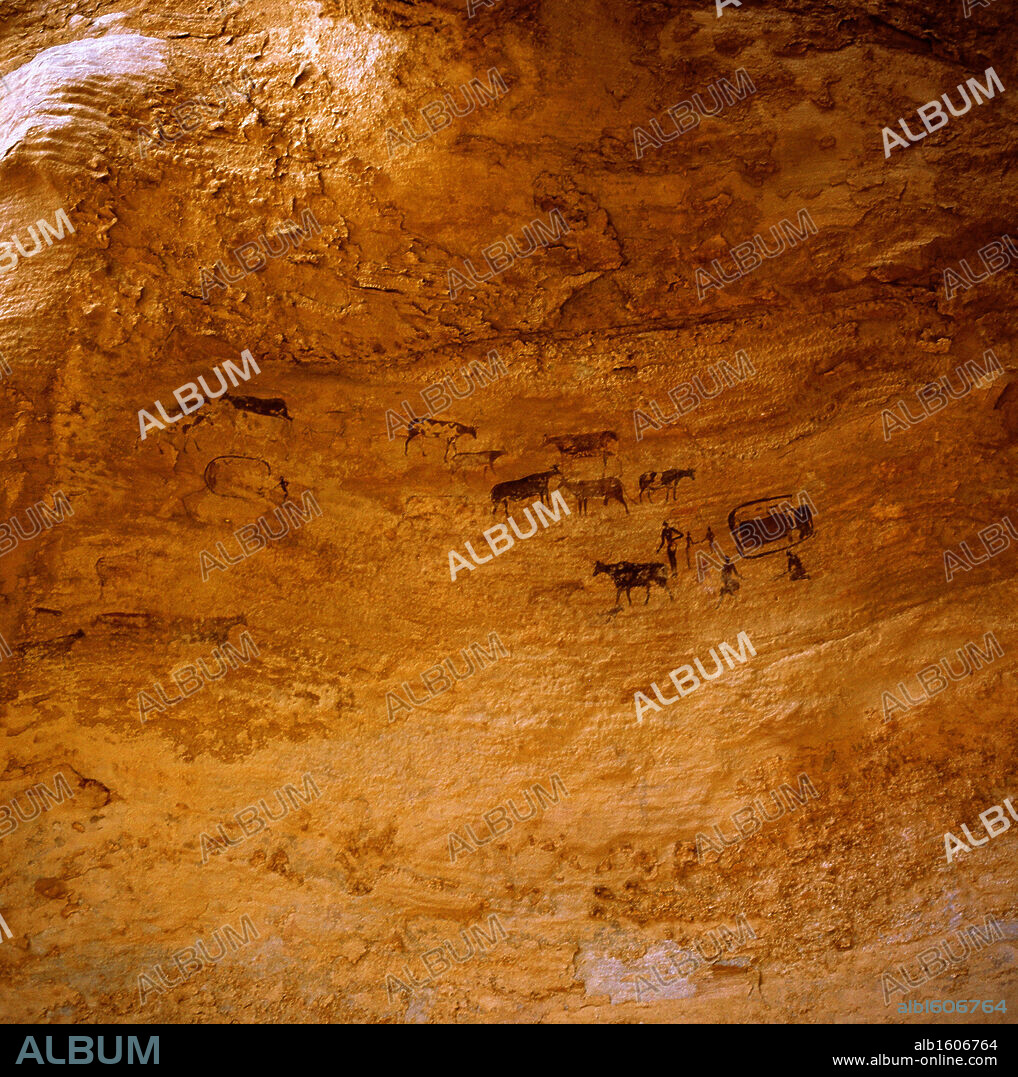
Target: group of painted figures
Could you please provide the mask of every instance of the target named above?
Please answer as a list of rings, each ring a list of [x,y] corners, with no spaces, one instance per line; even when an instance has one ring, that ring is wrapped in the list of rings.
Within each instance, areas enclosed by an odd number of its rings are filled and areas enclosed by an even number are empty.
[[[775,543],[786,538],[792,546],[813,534],[812,514],[808,503],[795,509],[787,499],[765,498],[736,507],[728,518],[738,557],[751,559],[784,550],[787,566],[775,579],[787,576],[792,582],[811,579],[798,556],[788,546],[774,547]],[[557,490],[564,490],[576,498],[579,514],[586,514],[589,500],[602,499],[604,507],[616,500],[630,513],[620,478],[579,479],[564,477],[557,463],[544,471],[494,484],[491,491],[492,515],[501,507],[508,517],[510,503],[537,498],[548,504],[552,479],[559,479]],[[718,604],[738,592],[742,576],[732,559],[721,550],[709,525],[702,539],[695,539],[691,530],[682,531],[665,519],[656,553],[664,548],[673,578],[678,575],[677,548],[684,539],[687,570],[693,568],[690,555],[695,546],[707,544],[707,562],[721,571]],[[428,418],[414,418],[409,424],[404,449],[406,455],[411,442],[420,439],[422,454],[427,437],[446,440],[444,459],[453,468],[479,468],[494,471],[494,462],[506,453],[502,450],[458,452],[455,445],[462,436],[476,437],[476,428],[459,423]],[[652,584],[662,587],[673,599],[664,563],[596,562],[593,575],[608,574],[616,586],[616,611],[624,591],[631,606],[631,590],[645,587],[647,604]],[[601,456],[605,470],[619,438],[612,430],[594,433],[545,437],[543,445],[557,448],[563,460]],[[653,502],[654,491],[665,490],[665,500],[677,501],[677,486],[683,477],[695,481],[695,469],[674,469],[646,472],[639,477],[639,501]],[[735,523],[738,510],[757,504],[769,504],[767,513]]]
[[[691,531],[682,532],[665,520],[662,528],[660,542],[655,552],[660,552],[664,546],[669,562],[672,576],[678,575],[676,549],[679,542],[685,537],[685,555],[687,568],[692,568],[690,552],[694,545],[706,543],[710,552],[717,555],[721,560],[721,585],[718,602],[727,594],[735,595],[740,586],[738,580],[742,578],[735,565],[728,556],[716,546],[713,530],[708,525],[704,538],[700,540],[694,539]],[[810,579],[799,557],[790,548],[786,548],[786,568],[777,578],[787,575],[791,581]]]

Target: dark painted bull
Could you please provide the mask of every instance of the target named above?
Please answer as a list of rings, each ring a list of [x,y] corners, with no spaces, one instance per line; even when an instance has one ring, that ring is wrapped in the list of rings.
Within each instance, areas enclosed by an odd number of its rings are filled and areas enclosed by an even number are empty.
[[[497,513],[499,502],[508,516],[508,502],[524,500],[528,498],[538,497],[543,503],[548,503],[549,485],[552,478],[561,474],[557,465],[549,470],[496,484],[491,490],[491,500],[493,505],[492,514]]]
[[[602,573],[610,576],[616,588],[616,608],[620,605],[621,594],[624,590],[631,606],[631,589],[638,587],[646,587],[645,605],[649,602],[651,584],[656,584],[664,588],[673,602],[674,600],[669,587],[666,566],[662,563],[632,563],[628,562],[608,563],[597,561],[593,573],[595,577]]]

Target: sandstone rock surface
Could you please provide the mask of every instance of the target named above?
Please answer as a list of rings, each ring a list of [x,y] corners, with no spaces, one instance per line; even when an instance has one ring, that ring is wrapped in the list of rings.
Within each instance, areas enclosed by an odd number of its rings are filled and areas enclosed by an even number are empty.
[[[1018,254],[978,253],[1017,229],[1015,32],[1009,7],[866,0],[847,6],[781,0],[715,9],[714,2],[303,0],[184,0],[176,5],[0,2],[0,300],[2,499],[0,722],[0,910],[14,937],[0,943],[0,1019],[56,1022],[915,1022],[897,1011],[906,998],[1016,998],[1015,821],[989,839],[979,815],[1015,796],[1015,587],[1018,412],[1011,304]],[[812,525],[737,561],[739,590],[721,595],[720,550],[735,556],[729,513],[764,497],[812,505]],[[548,518],[493,556],[483,532],[506,522],[491,487],[551,468]],[[916,109],[993,68],[1005,89],[886,157],[881,129],[923,131]],[[681,530],[675,575],[620,596],[596,563],[667,563],[662,525]],[[755,650],[681,697],[669,675],[743,634]],[[976,924],[992,936],[922,987],[918,955]],[[927,696],[915,675],[974,644],[990,656]],[[626,503],[591,495],[584,514],[565,483],[620,481]],[[946,376],[963,389],[924,417],[919,389]],[[965,825],[983,843],[946,859],[944,835]],[[783,546],[793,540],[808,579],[789,578]],[[507,505],[520,532],[537,493]],[[563,438],[609,433],[588,456]],[[485,563],[449,571],[468,543]],[[951,289],[945,269],[982,278]],[[695,474],[654,490],[672,468]],[[668,112],[699,121],[680,135]]]

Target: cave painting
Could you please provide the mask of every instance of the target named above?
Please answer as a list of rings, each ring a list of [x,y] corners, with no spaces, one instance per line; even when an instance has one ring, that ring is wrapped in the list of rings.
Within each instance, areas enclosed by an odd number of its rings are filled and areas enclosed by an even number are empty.
[[[785,571],[781,575],[787,574],[792,581],[796,581],[810,578],[803,565],[799,557],[789,549],[786,549],[787,566]]]
[[[544,504],[548,502],[549,484],[553,477],[562,475],[556,465],[547,471],[536,473],[517,479],[498,483],[491,489],[492,514],[496,514],[499,502],[508,516],[508,502],[524,500],[537,495]]]
[[[458,439],[464,436],[476,438],[476,428],[467,426],[453,421],[445,421],[428,418],[415,417],[408,425],[408,431],[403,453],[407,454],[410,442],[417,438],[445,438],[446,444],[443,460],[447,460],[450,448],[454,448]],[[422,456],[424,453],[424,445],[423,440],[421,444]]]
[[[203,481],[208,491],[216,496],[249,501],[263,499],[277,501],[276,488],[282,489],[284,501],[286,499],[287,485],[285,478],[276,479],[272,467],[263,458],[237,454],[223,454],[211,459],[203,470]]]
[[[683,532],[669,525],[667,519],[663,524],[659,545],[655,552],[660,552],[661,548],[666,545],[666,551],[671,569],[671,576],[677,575],[677,569],[676,548],[677,544],[683,537],[687,537],[687,566],[689,558],[688,550],[690,542],[688,536],[684,536]]]
[[[791,494],[778,497],[756,499],[745,502],[731,511],[728,518],[729,529],[735,542],[739,556],[749,559],[757,558],[781,552],[813,535],[813,514],[808,501],[796,507],[791,504]]]
[[[586,514],[588,500],[594,498],[603,498],[603,503],[606,507],[611,499],[622,504],[628,515],[629,511],[621,481],[617,478],[610,477],[602,479],[586,480],[562,479],[561,487],[577,498],[580,515]]]
[[[499,450],[483,450],[485,451],[454,452],[449,462],[451,470],[481,468],[481,473],[491,470],[494,474],[494,463],[501,457],[506,455],[505,451]]]
[[[653,504],[653,492],[664,488],[666,502],[670,491],[672,496],[672,500],[676,500],[676,491],[678,482],[683,478],[695,479],[695,469],[670,469],[660,473],[654,471],[642,474],[639,480],[639,499],[641,503],[646,492],[649,501]]]
[[[261,416],[282,418],[292,421],[292,417],[288,412],[286,401],[282,398],[262,398],[228,394],[224,399],[237,410],[248,411]]]
[[[736,577],[741,578],[741,575],[732,561],[724,554],[724,562],[721,568],[721,587],[719,593],[719,600],[717,605],[720,605],[726,595],[734,595],[739,590],[740,585]]]
[[[602,456],[604,466],[606,467],[608,457],[615,454],[614,445],[618,443],[618,435],[611,431],[603,431],[598,433],[546,436],[542,446],[554,445],[564,457],[580,458]]]
[[[646,588],[645,605],[649,602],[651,585],[655,584],[666,589],[670,599],[674,601],[668,582],[666,566],[660,562],[650,563],[633,563],[629,562],[607,563],[596,561],[593,576],[602,574],[606,574],[610,576],[616,588],[616,608],[620,606],[621,593],[625,591],[629,605],[632,605],[631,589],[642,587]]]

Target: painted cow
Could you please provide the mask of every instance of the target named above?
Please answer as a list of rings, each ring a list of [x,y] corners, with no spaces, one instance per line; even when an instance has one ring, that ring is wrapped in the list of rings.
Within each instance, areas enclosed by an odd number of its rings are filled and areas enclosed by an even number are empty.
[[[619,440],[617,434],[611,431],[603,431],[598,433],[552,436],[546,436],[543,446],[554,445],[562,455],[574,458],[594,457],[601,455],[605,467],[608,457],[615,454],[614,446]]]
[[[670,599],[675,601],[668,584],[667,569],[663,563],[632,563],[628,562],[608,563],[596,561],[593,575],[606,574],[610,576],[616,588],[616,606],[620,605],[621,594],[624,590],[631,606],[631,589],[638,587],[646,587],[645,605],[649,602],[651,584],[662,586],[667,592]]]
[[[660,473],[656,472],[643,473],[639,480],[639,499],[642,503],[643,496],[646,492],[649,502],[653,503],[652,493],[656,490],[665,489],[667,502],[669,490],[672,495],[672,500],[676,499],[678,482],[683,478],[688,478],[695,481],[695,469],[670,469]]]
[[[618,478],[610,477],[602,479],[586,480],[563,479],[560,486],[577,498],[580,514],[586,514],[588,500],[592,498],[603,498],[603,503],[606,507],[610,500],[615,500],[622,504],[628,514],[628,506],[626,501],[622,484]]]
[[[552,478],[561,474],[557,465],[547,471],[532,474],[519,479],[506,481],[497,484],[491,489],[492,514],[497,513],[499,502],[508,516],[508,502],[523,500],[537,496],[543,503],[548,503],[549,487]]]

